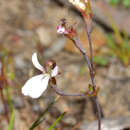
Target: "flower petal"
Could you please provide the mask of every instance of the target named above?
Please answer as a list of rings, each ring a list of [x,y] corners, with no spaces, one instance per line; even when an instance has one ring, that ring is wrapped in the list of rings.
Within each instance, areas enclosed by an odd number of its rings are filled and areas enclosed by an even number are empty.
[[[65,28],[60,26],[60,24],[57,28],[57,33],[62,34],[65,32]]]
[[[44,69],[40,64],[37,57],[37,53],[33,53],[32,58],[32,62],[33,64],[38,70],[43,71],[44,71]]]
[[[25,96],[29,96],[33,98],[39,98],[46,89],[47,88],[50,76],[46,74],[45,75],[41,74],[36,76],[35,76],[29,79],[22,88],[22,92]]]
[[[86,3],[89,1],[85,0],[85,3],[84,2],[83,2],[79,0],[69,0],[69,2],[81,9],[85,10],[86,8],[85,4]]]
[[[62,34],[68,34],[69,32],[65,29],[66,28],[60,25],[58,25],[57,28],[57,33]]]
[[[56,66],[51,72],[51,76],[54,77],[58,74],[58,66]]]

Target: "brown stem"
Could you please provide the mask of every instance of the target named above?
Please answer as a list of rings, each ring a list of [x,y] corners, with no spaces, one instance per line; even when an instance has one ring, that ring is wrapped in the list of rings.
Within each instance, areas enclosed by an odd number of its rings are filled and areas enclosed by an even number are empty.
[[[93,69],[88,57],[86,50],[82,47],[82,43],[80,41],[78,37],[75,37],[73,40],[73,41],[75,45],[80,51],[84,57],[86,62],[87,62],[89,68],[91,80],[93,87],[94,92],[96,89],[94,78]]]
[[[60,91],[57,87],[57,85],[54,85],[53,88],[58,95],[63,96],[87,96],[84,94],[68,94]]]
[[[98,98],[97,97],[93,97],[95,98],[95,102],[97,107],[98,121],[98,130],[101,130],[101,117],[102,119],[101,115],[102,116],[101,112],[102,114],[101,110],[100,103],[99,105]]]
[[[93,61],[93,52],[91,39],[90,33],[91,31],[87,29],[87,23],[86,26],[86,30],[88,38],[88,41],[90,49],[90,61],[93,69],[93,64],[94,66]]]
[[[8,124],[9,122],[9,120],[7,107],[5,99],[3,93],[3,89],[0,89],[1,98],[4,106],[5,117],[6,117]]]
[[[91,34],[90,36],[91,32],[88,28],[86,20],[85,22],[86,26],[86,30],[88,38],[89,45],[90,49],[90,60],[92,68],[92,75],[90,76],[91,78],[92,84],[94,88],[96,87],[94,75],[94,70],[93,57],[93,51],[92,47]],[[101,125],[102,111],[98,101],[98,99],[96,95],[95,97],[93,97],[95,103],[97,108],[98,120],[98,130],[101,130]]]
[[[93,91],[97,90],[96,89],[95,78],[94,77],[93,62],[93,58],[91,58],[91,64],[90,62],[86,51],[82,46],[82,44],[78,38],[79,37],[75,37],[73,40],[73,41],[75,45],[80,51],[84,57],[88,65],[90,73],[91,83],[92,81]],[[101,111],[102,111],[96,96],[92,97],[95,103],[97,108],[98,118],[98,130],[101,130]],[[92,53],[93,55],[92,50],[92,45],[90,35],[89,33],[88,37],[89,41],[89,45],[91,45],[90,49],[91,55],[92,56],[93,56]]]
[[[96,114],[98,118],[98,130],[101,130],[101,118],[103,117],[103,113],[99,103],[98,100],[97,96],[94,96],[89,99],[93,102],[92,103],[93,107],[95,115]]]

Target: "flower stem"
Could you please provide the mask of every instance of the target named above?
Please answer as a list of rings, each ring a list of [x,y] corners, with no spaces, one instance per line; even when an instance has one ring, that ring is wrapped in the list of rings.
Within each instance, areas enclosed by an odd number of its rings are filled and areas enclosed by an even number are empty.
[[[54,85],[53,88],[58,95],[63,96],[86,96],[86,94],[68,94],[60,91],[57,87],[57,85]]]
[[[95,80],[94,71],[96,70],[94,70],[93,55],[92,41],[91,38],[91,30],[89,30],[93,27],[87,27],[92,25],[92,21],[91,24],[87,24],[87,20],[86,22],[85,17],[84,18],[86,29],[87,34],[88,38],[89,46],[90,53],[90,57],[91,67],[93,69],[89,71],[92,71],[92,75],[90,75],[93,87],[94,87],[95,90],[96,88]],[[97,96],[93,96],[95,97],[92,97],[95,103],[97,109],[98,119],[98,130],[101,130],[101,120],[103,113],[98,100]]]
[[[88,36],[89,41],[89,45],[91,45],[90,49],[91,55],[92,57],[91,58],[91,63],[90,63],[86,50],[82,47],[82,43],[80,41],[78,37],[75,37],[74,39],[70,39],[73,40],[73,41],[75,45],[79,50],[84,57],[86,62],[87,62],[89,68],[90,76],[93,88],[93,91],[97,90],[96,89],[96,87],[94,75],[93,60],[92,56],[93,57],[92,44],[90,36],[90,33]],[[93,96],[95,97],[92,97],[94,102],[96,102],[94,104],[96,105],[98,116],[98,130],[101,130],[101,120],[102,114],[101,113],[102,111],[98,101],[97,96]]]
[[[89,60],[88,54],[87,54],[86,50],[82,47],[82,43],[80,41],[78,37],[75,37],[73,40],[73,41],[75,45],[80,51],[83,56],[84,56],[85,60],[87,63],[89,68],[91,80],[93,87],[94,92],[96,89],[94,78],[94,75],[92,66]]]
[[[88,30],[87,25],[86,23],[86,30],[88,38],[88,41],[90,49],[90,61],[93,69],[93,64],[94,66],[93,61],[93,54],[92,43],[90,34],[91,32],[92,31]]]

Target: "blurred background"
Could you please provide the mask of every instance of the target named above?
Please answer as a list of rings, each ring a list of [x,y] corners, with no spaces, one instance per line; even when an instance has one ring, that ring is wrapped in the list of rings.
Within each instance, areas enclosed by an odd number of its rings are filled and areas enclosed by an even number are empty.
[[[28,130],[32,124],[53,100],[57,96],[52,88],[48,87],[47,91],[38,99],[32,99],[21,94],[21,88],[29,77],[41,73],[35,69],[32,64],[31,57],[34,52],[38,53],[40,62],[43,66],[48,59],[54,59],[60,68],[62,73],[57,77],[57,81],[59,89],[67,93],[82,93],[87,89],[90,82],[89,71],[83,58],[70,40],[67,39],[63,36],[57,34],[56,26],[60,23],[60,18],[66,18],[69,25],[74,25],[76,29],[84,47],[89,52],[88,40],[85,32],[83,20],[79,11],[75,8],[66,0],[1,0],[0,3],[0,66],[0,90],[1,94],[0,107],[0,130],[23,130]],[[130,53],[130,0],[104,0],[100,1],[96,0],[91,0],[93,15],[93,29],[91,34],[94,52],[94,61],[96,69],[96,84],[100,89],[98,97],[103,113],[104,117],[106,120],[106,124],[113,122],[110,130],[126,130],[130,130]],[[79,97],[60,97],[60,98],[45,115],[40,125],[35,130],[46,130],[58,118],[60,114],[67,110],[68,111],[60,122],[56,126],[57,130],[96,130],[92,124],[97,119],[97,115],[95,111],[95,107],[89,98]],[[8,120],[12,120],[12,124],[9,129]],[[4,68],[4,74],[1,72]]]

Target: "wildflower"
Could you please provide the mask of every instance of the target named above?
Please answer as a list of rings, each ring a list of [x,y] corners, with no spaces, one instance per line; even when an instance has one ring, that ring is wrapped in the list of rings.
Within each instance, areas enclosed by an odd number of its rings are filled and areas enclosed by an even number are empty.
[[[57,27],[57,32],[58,34],[62,34],[66,35],[70,33],[69,32],[67,28],[66,27],[66,20],[67,19],[63,18],[59,21],[61,22]]]
[[[69,0],[70,4],[71,3],[78,8],[82,10],[85,10],[86,8],[86,6],[84,2],[81,2],[81,0]],[[84,1],[87,2],[87,0]]]
[[[58,76],[58,66],[55,65],[57,64],[53,64],[55,63],[51,61],[49,62],[48,63],[45,67],[41,66],[39,62],[37,57],[37,53],[34,53],[32,56],[32,62],[35,67],[42,72],[42,74],[35,76],[29,79],[22,88],[22,92],[25,96],[29,96],[33,98],[39,98],[46,89],[47,89],[48,85],[49,82],[51,78],[54,78],[57,74]]]
[[[57,28],[57,33],[60,34],[68,34],[69,33],[64,26],[58,25]]]
[[[66,36],[71,39],[73,39],[75,37],[76,33],[75,28],[74,30],[73,26],[67,26],[66,22],[66,18],[65,20],[64,18],[59,21],[61,22],[57,27],[57,32],[58,34],[62,34]]]

